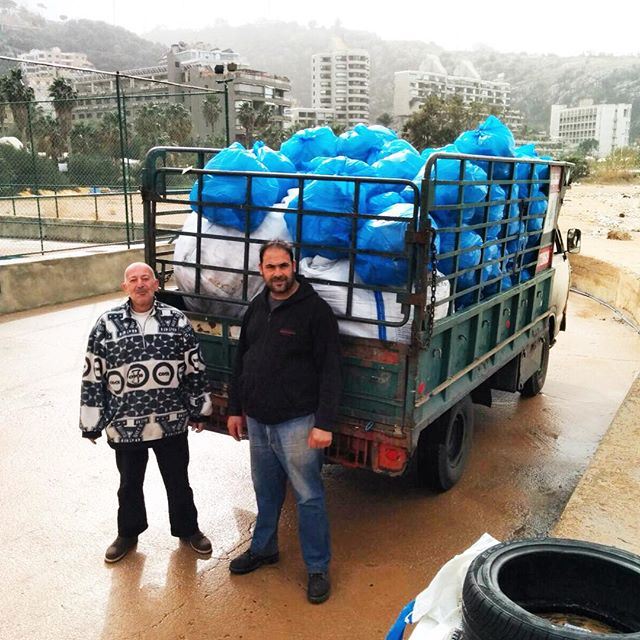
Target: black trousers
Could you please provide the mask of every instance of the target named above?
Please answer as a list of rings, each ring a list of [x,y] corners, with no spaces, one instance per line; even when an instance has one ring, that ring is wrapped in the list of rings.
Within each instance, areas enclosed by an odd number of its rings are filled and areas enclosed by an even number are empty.
[[[130,449],[116,449],[116,462],[120,475],[118,521],[118,536],[135,537],[148,528],[143,489],[144,478],[149,455],[149,447],[154,451],[167,494],[171,529],[171,535],[178,537],[189,537],[198,531],[197,512],[188,478],[189,451],[186,433],[178,435],[166,437],[152,443],[148,448]]]

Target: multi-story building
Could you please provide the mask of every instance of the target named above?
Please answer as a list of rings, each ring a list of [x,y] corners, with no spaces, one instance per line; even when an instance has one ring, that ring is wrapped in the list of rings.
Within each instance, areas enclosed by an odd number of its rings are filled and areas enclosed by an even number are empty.
[[[250,68],[248,64],[242,63],[238,54],[229,49],[204,52],[198,50],[182,51],[175,44],[167,54],[168,80],[193,86],[222,91],[221,101],[228,104],[230,115],[231,139],[245,141],[245,132],[237,116],[243,105],[248,104],[257,111],[266,106],[271,110],[271,123],[286,129],[290,121],[289,113],[291,84],[289,78]],[[204,136],[208,135],[221,136],[225,131],[224,103],[223,112],[216,122],[214,132],[210,130],[201,108],[203,95],[187,95],[178,88],[171,88],[171,94],[181,94],[180,101],[190,107],[194,132]],[[206,58],[209,53],[215,54]]]
[[[74,74],[73,70],[48,66],[46,64],[52,64],[91,69],[95,67],[84,53],[72,52],[63,52],[59,47],[54,47],[48,50],[41,50],[33,49],[27,53],[18,56],[23,61],[20,65],[28,85],[34,89],[35,101],[43,101],[42,108],[46,111],[53,111],[53,107],[47,102],[51,100],[48,89],[56,77],[70,78]]]
[[[521,115],[510,108],[510,85],[502,79],[492,81],[483,80],[469,61],[463,61],[456,66],[452,74],[448,73],[437,56],[431,54],[420,66],[419,70],[398,71],[394,75],[394,114],[398,127],[401,128],[409,117],[419,109],[429,95],[433,95],[443,98],[459,96],[465,104],[481,102],[500,111],[507,123],[513,126],[523,123]]]
[[[191,111],[193,137],[203,139],[224,139],[226,129],[225,102],[229,107],[230,140],[243,139],[245,133],[236,115],[243,104],[249,103],[257,110],[263,105],[271,106],[272,121],[286,127],[288,120],[290,85],[288,78],[253,69],[242,63],[240,55],[231,50],[189,48],[181,44],[172,46],[162,64],[151,67],[121,71],[120,88],[126,97],[127,117],[135,117],[135,111],[145,104],[181,103]],[[75,74],[74,85],[80,99],[73,112],[73,120],[94,122],[102,118],[105,113],[113,111],[117,89],[114,75],[94,74]],[[208,91],[213,91],[218,98],[221,111],[212,130],[204,115],[202,107]],[[194,89],[189,89],[156,81],[190,85]]]
[[[313,128],[326,125],[331,125],[337,121],[336,112],[330,108],[319,108],[292,106],[290,112],[291,124],[299,128]]]
[[[550,138],[562,140],[569,147],[576,147],[582,142],[590,140],[597,140],[597,149],[593,152],[599,157],[605,157],[616,148],[628,146],[629,141],[631,114],[631,104],[593,104],[592,100],[584,100],[579,102],[577,107],[568,107],[564,105],[552,105],[550,121]]]
[[[312,109],[329,109],[335,111],[335,121],[347,127],[351,127],[359,123],[369,124],[369,93],[370,61],[368,52],[363,49],[343,49],[312,55]]]

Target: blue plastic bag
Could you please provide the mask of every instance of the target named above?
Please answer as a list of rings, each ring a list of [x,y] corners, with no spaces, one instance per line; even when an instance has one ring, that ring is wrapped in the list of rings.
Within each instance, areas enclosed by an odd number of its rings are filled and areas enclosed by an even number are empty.
[[[477,129],[464,132],[455,140],[454,144],[461,153],[476,155],[485,155],[497,157],[514,157],[516,148],[514,136],[508,127],[500,121],[497,117],[490,115],[484,122],[479,125]]]
[[[241,205],[247,204],[247,191],[248,179],[244,177],[209,175],[204,175],[202,181],[202,199],[204,203],[201,207],[194,203],[198,201],[199,180],[195,181],[190,193],[191,209],[200,213],[208,220],[214,223],[244,231],[246,214]],[[268,168],[250,151],[246,150],[237,142],[214,156],[205,166],[207,170],[266,172]],[[269,177],[252,179],[250,204],[259,207],[269,207],[279,201],[279,186],[276,180]],[[266,211],[258,209],[251,211],[248,230],[252,231],[260,225],[266,216]],[[238,206],[224,207],[225,204]]]
[[[455,251],[456,236],[459,236],[459,243],[457,250],[459,251],[457,268],[460,270],[471,268],[479,264],[481,257],[481,249],[483,242],[479,234],[471,230],[457,232],[438,232],[439,244],[439,254],[446,254]],[[437,262],[439,271],[446,275],[449,275],[454,272],[454,256],[450,256],[445,258],[438,257]]]
[[[370,198],[367,204],[366,213],[377,214],[382,212],[395,204],[405,202],[401,194],[391,191],[377,195]]]
[[[418,151],[406,140],[398,138],[392,139],[386,141],[381,148],[372,152],[367,159],[367,162],[371,164],[375,163],[375,162],[400,151],[408,151],[414,154],[419,155]]]
[[[321,127],[309,128],[298,131],[290,138],[281,144],[280,151],[293,162],[298,171],[306,171],[307,163],[314,158],[319,156],[332,157],[337,156],[337,137],[331,128],[327,126]]]
[[[397,138],[396,134],[390,130],[379,126],[369,126],[362,124],[357,124],[350,130],[345,132],[338,137],[337,146],[337,153],[350,158],[368,162],[371,155],[376,154],[381,150],[387,140],[392,140]]]
[[[406,149],[382,158],[370,166],[375,170],[377,177],[387,179],[396,179],[413,180],[420,170],[424,168],[424,160],[417,154]],[[393,191],[402,191],[405,187],[402,185],[395,186],[388,183],[372,186],[368,191],[370,197],[386,192]]]
[[[414,206],[404,203],[399,203],[380,213],[381,216],[390,216],[398,218],[397,220],[384,220],[378,219],[368,220],[361,228],[358,233],[357,244],[358,249],[393,253],[403,253],[405,248],[405,236],[408,224],[413,220],[414,212]],[[397,257],[370,255],[359,252],[356,256],[355,269],[364,283],[382,286],[399,286],[407,282],[408,275],[408,260],[404,257]],[[439,242],[436,235],[436,252]]]
[[[455,144],[460,153],[498,157],[514,157],[516,148],[514,137],[510,129],[494,116],[489,116],[477,129],[464,132],[456,139]],[[492,176],[494,179],[509,180],[514,169],[510,163],[494,163]],[[488,175],[491,171],[489,163],[478,162]]]
[[[343,216],[338,217],[304,214],[302,217],[300,238],[296,237],[299,215],[294,213],[285,213],[285,222],[293,240],[306,244],[323,245],[313,249],[302,249],[302,257],[320,255],[330,259],[344,258],[347,254],[338,249],[349,247],[353,226],[351,218]],[[337,213],[353,213],[355,209],[355,181],[313,180],[304,184],[302,210],[313,210]],[[371,167],[363,162],[343,157],[323,158],[315,164],[313,172],[319,175],[336,175],[352,177],[370,176],[374,173]],[[364,212],[366,199],[365,189],[360,190],[359,210]],[[295,196],[289,203],[288,209],[297,209],[299,205],[299,196]]]
[[[253,152],[258,160],[263,163],[269,172],[278,173],[287,173],[296,174],[296,166],[282,153],[274,150],[265,145],[263,141],[256,141],[253,147]],[[287,194],[289,189],[295,188],[297,182],[294,177],[293,179],[275,178],[279,186],[278,202]]]

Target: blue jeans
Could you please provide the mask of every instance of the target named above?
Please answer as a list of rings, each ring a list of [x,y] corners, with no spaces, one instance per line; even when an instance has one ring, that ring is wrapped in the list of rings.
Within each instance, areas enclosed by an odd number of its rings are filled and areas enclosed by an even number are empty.
[[[314,424],[315,416],[309,415],[273,425],[263,424],[247,416],[247,422],[250,445],[252,478],[256,496],[258,512],[251,548],[253,553],[264,556],[275,554],[278,550],[278,525],[281,509],[285,498],[287,478],[291,484],[297,504],[299,537],[304,561],[309,573],[327,572],[330,559],[330,538],[321,471],[324,453],[322,449],[310,449],[307,443],[308,435]]]

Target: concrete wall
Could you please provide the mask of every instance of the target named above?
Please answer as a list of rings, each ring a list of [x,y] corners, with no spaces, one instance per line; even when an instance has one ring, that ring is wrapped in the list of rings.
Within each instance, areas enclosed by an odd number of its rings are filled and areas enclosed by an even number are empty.
[[[43,217],[39,220],[33,217],[9,216],[0,216],[0,238],[35,239],[40,239],[40,228],[41,226],[44,240],[95,243],[123,242],[127,240],[127,233],[124,223],[93,220],[80,220],[58,219]],[[130,225],[133,235],[132,240],[143,240],[143,224]]]
[[[81,251],[54,257],[24,258],[0,263],[0,314],[22,311],[48,305],[63,303],[91,296],[119,291],[125,267],[132,262],[145,260],[142,246],[134,249],[109,248],[97,249],[91,252]]]
[[[612,305],[640,324],[640,276],[632,272],[591,257],[578,254],[570,254],[570,260],[572,271],[572,285],[579,289],[597,297]]]

